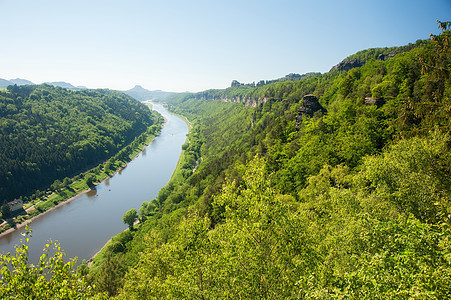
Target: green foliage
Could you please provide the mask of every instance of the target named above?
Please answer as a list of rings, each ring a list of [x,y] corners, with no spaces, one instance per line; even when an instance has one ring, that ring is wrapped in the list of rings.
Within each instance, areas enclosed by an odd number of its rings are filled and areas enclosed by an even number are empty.
[[[161,190],[157,199],[142,206],[146,219],[120,256],[128,269],[119,298],[150,298],[349,299],[444,299],[451,295],[450,230],[450,200],[449,83],[449,37],[446,31],[429,42],[421,41],[405,47],[362,52],[353,58],[366,61],[363,66],[346,72],[333,72],[305,80],[280,82],[255,87],[238,85],[224,90],[211,90],[196,94],[185,94],[172,101],[171,109],[187,117],[193,124],[189,141],[183,147],[186,156],[181,160],[188,171]],[[296,124],[302,97],[313,92],[327,112],[302,117],[302,122]]]
[[[1,207],[1,210],[2,218],[6,220],[10,215],[11,211],[10,212],[10,208],[7,201],[5,199]]]
[[[108,159],[132,141],[154,123],[155,117],[147,107],[122,93],[108,90],[92,90],[72,91],[43,84],[38,86],[10,86],[7,91],[0,91],[0,159],[2,163],[0,167],[0,198],[11,200],[22,195],[32,194],[36,189],[45,189],[53,183],[56,183],[53,188],[58,189],[62,180],[66,177],[71,177],[88,169]]]
[[[417,40],[414,44],[410,43],[406,46],[383,48],[373,48],[365,50],[360,51],[354,54],[347,57],[346,59],[350,60],[351,59],[355,59],[359,61],[364,62],[368,61],[372,59],[383,59],[390,55],[396,55],[405,52],[407,52],[415,48],[420,47],[427,45],[431,41],[425,40]]]
[[[88,284],[83,276],[72,271],[76,261],[63,262],[64,254],[58,244],[50,241],[46,244],[41,257],[37,265],[30,264],[28,260],[28,252],[29,232],[27,232],[24,243],[17,247],[14,255],[9,253],[0,256],[1,269],[0,290],[0,297],[3,299],[108,299],[101,294],[94,292],[93,287]]]
[[[402,212],[411,213],[420,221],[433,224],[444,220],[451,212],[451,207],[449,202],[451,182],[449,175],[451,171],[451,153],[449,148],[450,140],[448,136],[444,136],[436,132],[424,140],[416,137],[406,141],[401,141],[393,146],[389,152],[385,152],[382,156],[366,158],[359,178],[359,182],[366,182],[365,189],[374,193],[382,200],[391,202]]]
[[[451,245],[450,168],[451,164],[449,102],[451,91],[449,78],[450,44],[449,23],[439,23],[445,32],[430,41],[399,48],[363,51],[351,59],[365,60],[365,65],[346,72],[333,72],[300,80],[277,82],[254,87],[239,85],[223,90],[210,90],[195,94],[184,94],[172,99],[170,109],[188,118],[192,125],[178,168],[168,185],[162,189],[156,199],[143,203],[139,213],[140,223],[136,230],[120,233],[102,252],[103,262],[89,273],[100,290],[120,299],[168,298],[195,299],[445,299],[451,296]],[[300,117],[305,94],[314,94],[326,111]],[[125,213],[123,219],[130,227],[138,217],[136,209]],[[116,155],[113,164],[132,154],[124,149]],[[30,93],[29,88],[18,92],[22,98]],[[13,114],[18,107],[5,106]],[[379,59],[380,55],[397,54]]]
[[[363,170],[353,175],[346,166],[325,167],[315,176],[311,176],[306,187],[302,192],[302,203],[296,202],[292,196],[282,195],[272,188],[266,162],[258,158],[247,164],[240,184],[229,180],[218,195],[214,197],[213,210],[220,222],[213,227],[211,218],[192,211],[173,228],[169,238],[164,236],[161,229],[155,228],[148,232],[145,238],[146,245],[137,264],[129,270],[119,298],[139,299],[145,296],[152,298],[313,298],[390,298],[429,297],[440,299],[449,295],[451,265],[448,258],[451,249],[449,243],[449,221],[442,217],[443,225],[437,226],[424,223],[406,210],[399,209],[397,202],[403,200],[403,183],[410,182],[413,173],[430,174],[448,167],[449,156],[433,156],[433,171],[430,165],[411,161],[404,164],[414,164],[414,168],[394,173],[393,178],[398,184],[392,193],[385,196],[385,188],[371,188],[383,179],[384,175],[373,174],[375,164],[382,169],[397,162],[398,157],[409,151],[444,151],[444,143],[437,147],[435,141],[444,139],[442,135],[431,139],[418,139],[398,142],[384,157],[375,156],[365,161]],[[439,193],[449,215],[449,184],[446,190],[432,189],[420,192],[423,199],[434,201]],[[429,211],[427,206],[421,206],[420,216]]]
[[[133,229],[133,225],[136,220],[138,219],[138,215],[136,209],[133,208],[124,213],[123,218],[123,222],[129,226],[130,230]]]
[[[81,275],[82,276],[87,276],[89,273],[89,268],[86,261],[87,260],[83,260],[81,264],[77,267],[77,273]]]
[[[146,201],[141,204],[141,208],[139,210],[139,215],[140,221],[145,221],[146,217],[149,216],[153,215],[155,212],[156,205],[154,201],[149,201],[151,202]]]
[[[87,185],[89,187],[93,187],[94,185],[95,180],[96,182],[96,176],[94,174],[90,173],[85,177],[86,186]]]
[[[125,270],[120,260],[117,256],[113,257],[110,251],[106,251],[106,257],[98,273],[95,274],[95,279],[98,286],[98,290],[107,293],[109,297],[116,295],[119,288],[121,287]]]
[[[412,98],[405,102],[403,113],[403,121],[412,124],[416,124],[408,131],[415,133],[416,131],[420,134],[424,133],[430,127],[436,126],[447,132],[451,132],[451,88],[450,79],[451,51],[450,47],[451,37],[451,31],[448,22],[438,22],[440,27],[444,32],[438,36],[432,36],[432,42],[425,50],[420,57],[421,64],[422,68],[421,77],[415,85]]]

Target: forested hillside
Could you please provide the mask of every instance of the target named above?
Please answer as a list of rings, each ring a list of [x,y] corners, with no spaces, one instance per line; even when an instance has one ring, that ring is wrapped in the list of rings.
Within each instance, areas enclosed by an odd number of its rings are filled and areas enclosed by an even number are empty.
[[[417,43],[419,47],[403,47],[394,57],[384,60],[370,59],[362,66],[346,71],[333,70],[327,74],[295,82],[279,82],[255,88],[244,86],[183,96],[173,102],[173,110],[188,117],[194,123],[186,153],[193,156],[192,162],[202,161],[193,174],[185,173],[187,178],[164,188],[150,210],[146,207],[147,220],[120,251],[110,249],[117,261],[129,267],[124,280],[118,282],[120,298],[244,298],[248,299],[299,298],[425,298],[442,299],[451,296],[450,226],[450,130],[451,110],[449,77],[451,56],[449,47],[450,33],[446,31],[430,43]],[[226,98],[238,103],[223,102]]]
[[[79,274],[87,274],[81,282],[75,274],[67,281],[80,290],[80,295],[93,296],[93,283],[96,290],[121,299],[445,299],[451,298],[451,176],[451,99],[451,48],[450,22],[441,23],[443,34],[432,37],[430,42],[397,49],[394,56],[383,60],[372,57],[361,66],[346,71],[337,69],[325,74],[296,81],[282,81],[256,87],[242,85],[172,98],[170,109],[190,119],[192,126],[179,168],[171,181],[154,200],[142,204],[140,222],[133,231],[126,231],[113,238],[103,255],[88,271],[83,266]],[[371,57],[362,51],[358,56]]]
[[[0,158],[1,162],[0,175],[0,199],[9,201],[33,192],[37,189],[45,189],[56,180],[62,181],[65,177],[71,177],[102,162],[115,154],[154,123],[154,118],[149,108],[123,93],[107,90],[91,90],[73,91],[44,84],[42,85],[9,86],[6,91],[0,91]]]

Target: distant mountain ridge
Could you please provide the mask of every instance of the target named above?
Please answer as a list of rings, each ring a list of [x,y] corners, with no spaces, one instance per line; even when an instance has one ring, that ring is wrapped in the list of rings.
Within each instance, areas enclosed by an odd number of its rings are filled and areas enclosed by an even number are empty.
[[[34,85],[34,83],[28,80],[19,78],[15,78],[17,79],[11,79],[10,82],[14,83],[12,84],[23,85]]]
[[[156,100],[160,101],[164,100],[168,97],[177,94],[173,92],[167,92],[159,90],[155,90],[151,91],[146,89],[139,85],[135,85],[133,88],[122,92],[134,98],[139,101],[152,100]],[[0,88],[5,88],[11,85],[15,85],[19,86],[26,85],[37,85],[29,80],[18,78],[9,80],[0,78]],[[70,83],[62,81],[57,81],[53,82],[45,82],[45,84],[63,88],[70,90],[74,90],[89,89],[84,86],[75,86]]]
[[[350,69],[360,67],[366,64],[369,60],[374,59],[378,61],[385,61],[392,58],[397,54],[409,51],[415,48],[421,47],[426,45],[431,41],[427,40],[418,40],[414,43],[409,43],[408,45],[396,47],[374,48],[365,49],[358,52],[349,56],[342,61],[336,65],[332,67],[330,71],[349,71]]]
[[[53,86],[65,88],[70,90],[74,90],[87,89],[87,87],[83,86],[78,86],[76,87],[69,83],[61,81],[57,81],[59,82],[46,82],[46,84],[53,85]]]
[[[139,101],[152,100],[163,100],[172,95],[176,94],[177,93],[171,92],[167,92],[159,90],[157,90],[151,91],[146,89],[139,85],[135,85],[132,89],[124,91],[123,92]]]
[[[1,79],[0,77],[0,88],[2,88],[6,87],[10,85],[14,85],[15,84],[19,86],[22,85],[34,85],[34,83],[28,80],[24,79],[17,78],[15,79],[5,80],[7,79]]]
[[[0,78],[0,88],[9,87],[7,86],[14,85],[20,86],[25,85],[36,85],[36,84],[28,80],[19,78],[13,79],[8,80]],[[76,87],[69,83],[61,81],[57,81],[59,82],[45,82],[45,84],[48,84],[56,87],[60,87],[65,88],[70,90],[74,90],[87,89],[87,87],[83,86],[78,86]]]

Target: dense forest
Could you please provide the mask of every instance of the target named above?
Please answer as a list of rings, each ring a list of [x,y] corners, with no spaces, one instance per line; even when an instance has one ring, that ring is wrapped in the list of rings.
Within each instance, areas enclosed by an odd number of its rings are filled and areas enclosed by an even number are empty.
[[[108,90],[89,90],[73,91],[45,84],[41,85],[9,86],[6,90],[0,91],[0,172],[0,199],[10,201],[17,197],[29,195],[38,189],[44,190],[56,180],[63,181],[64,178],[73,176],[97,165],[114,155],[154,123],[155,118],[147,106],[122,93]]]
[[[186,117],[192,125],[178,169],[167,186],[161,190],[157,198],[143,204],[139,214],[139,224],[115,237],[89,269],[83,263],[76,274],[62,271],[59,263],[55,266],[58,276],[64,275],[69,289],[62,288],[56,283],[42,290],[63,293],[65,297],[116,297],[120,299],[356,299],[445,299],[451,297],[451,176],[451,80],[450,22],[439,23],[444,32],[427,41],[396,49],[360,51],[358,55],[365,62],[348,70],[336,68],[327,73],[293,81],[283,81],[257,86],[236,85],[224,90],[212,90],[194,94],[182,94],[168,99],[170,110]],[[17,286],[18,277],[4,269],[3,296]],[[395,55],[378,59],[386,50]],[[32,284],[44,286],[38,275]],[[29,268],[21,274],[33,274],[34,269]],[[20,250],[14,259],[24,260]],[[76,296],[69,293],[76,289],[80,291]]]

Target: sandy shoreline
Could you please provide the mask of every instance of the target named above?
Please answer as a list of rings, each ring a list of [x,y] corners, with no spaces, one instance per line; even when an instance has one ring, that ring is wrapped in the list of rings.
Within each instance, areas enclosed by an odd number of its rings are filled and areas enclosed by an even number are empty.
[[[95,254],[90,258],[89,259],[88,261],[87,259],[87,266],[90,267],[91,267],[92,264],[94,259],[112,240],[112,236]]]

